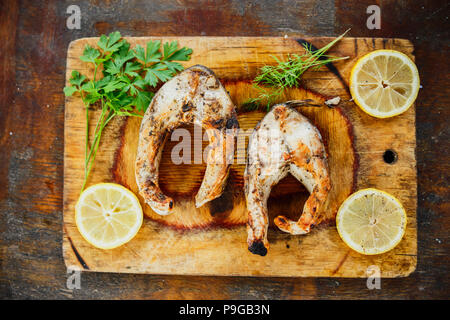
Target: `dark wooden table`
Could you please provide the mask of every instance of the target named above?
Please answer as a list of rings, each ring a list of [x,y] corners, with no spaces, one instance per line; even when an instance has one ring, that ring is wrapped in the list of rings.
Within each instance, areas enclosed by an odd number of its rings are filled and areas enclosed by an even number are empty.
[[[347,1],[342,0],[302,1],[183,1],[98,1],[15,1],[1,0],[0,5],[0,260],[0,299],[38,298],[92,298],[121,299],[136,298],[165,299],[258,299],[375,298],[391,299],[408,298],[449,298],[449,244],[450,212],[449,195],[450,133],[449,128],[450,110],[448,1],[385,1],[369,0]],[[423,86],[417,101],[418,220],[418,269],[408,278],[382,279],[381,290],[367,290],[365,279],[200,277],[81,273],[81,289],[68,290],[66,286],[67,275],[62,256],[62,220],[64,97],[62,91],[65,79],[66,49],[71,40],[118,30],[124,35],[136,36],[153,35],[258,36],[300,34],[312,36],[336,36],[351,27],[350,36],[397,37],[410,39],[415,44],[415,55]],[[382,23],[380,31],[366,28],[366,7],[377,3],[381,8]],[[81,30],[69,30],[66,25],[67,7],[75,3],[81,8]]]

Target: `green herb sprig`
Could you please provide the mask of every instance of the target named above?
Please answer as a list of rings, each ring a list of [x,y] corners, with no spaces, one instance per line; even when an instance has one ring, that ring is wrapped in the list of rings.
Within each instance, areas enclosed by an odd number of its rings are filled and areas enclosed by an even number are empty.
[[[179,50],[177,41],[164,44],[161,53],[161,41],[157,40],[148,42],[145,49],[138,44],[134,50],[130,50],[130,44],[121,36],[120,32],[112,32],[107,36],[103,34],[97,44],[99,48],[94,48],[89,45],[85,46],[81,60],[94,65],[93,79],[89,79],[77,71],[73,71],[69,80],[70,85],[64,88],[65,96],[71,96],[77,93],[81,96],[86,112],[86,133],[84,181],[81,189],[84,190],[94,162],[104,128],[115,116],[133,116],[142,117],[154,95],[153,89],[160,83],[169,80],[179,71],[185,69],[178,61],[188,61],[192,53],[192,49],[184,47]],[[95,127],[93,141],[89,145],[89,111],[95,105],[100,105],[101,113]],[[99,78],[97,72],[102,69],[103,77]]]
[[[293,54],[288,56],[287,61],[282,61],[272,55],[277,64],[273,66],[268,65],[260,68],[260,72],[253,81],[253,86],[260,93],[257,97],[249,99],[242,106],[248,110],[256,110],[262,105],[266,104],[266,111],[269,111],[271,105],[278,100],[279,100],[287,88],[297,87],[302,76],[308,69],[312,68],[316,70],[329,63],[349,58],[347,57],[337,57],[326,55],[325,54],[331,47],[344,37],[348,30],[322,48],[314,51],[310,45],[304,44],[305,53],[301,55]]]

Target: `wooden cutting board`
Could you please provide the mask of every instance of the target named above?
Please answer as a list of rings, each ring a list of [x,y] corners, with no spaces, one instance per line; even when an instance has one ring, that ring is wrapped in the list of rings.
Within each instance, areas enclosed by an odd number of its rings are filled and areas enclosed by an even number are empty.
[[[141,201],[146,217],[142,228],[134,239],[122,247],[112,250],[96,249],[83,240],[74,223],[74,209],[83,181],[85,115],[80,97],[66,97],[65,120],[64,192],[64,228],[63,251],[67,268],[92,271],[164,274],[208,275],[338,277],[366,277],[368,268],[376,265],[384,277],[408,276],[415,269],[417,258],[416,208],[417,204],[415,113],[414,106],[402,115],[389,119],[377,119],[364,114],[351,100],[348,88],[349,73],[357,59],[372,50],[385,48],[399,50],[412,57],[413,45],[406,39],[344,38],[330,51],[330,55],[349,56],[349,59],[304,75],[301,88],[289,90],[283,100],[311,99],[320,104],[337,95],[342,101],[336,108],[320,107],[298,107],[321,131],[328,150],[332,184],[332,188],[321,223],[307,235],[297,236],[286,234],[271,226],[269,230],[270,249],[266,257],[254,255],[247,251],[245,222],[247,218],[242,180],[246,146],[245,132],[237,144],[236,157],[225,192],[221,197],[198,209],[194,207],[193,198],[202,180],[205,166],[192,155],[192,164],[174,165],[170,159],[172,149],[179,141],[168,141],[164,149],[160,169],[160,183],[162,190],[175,199],[175,212],[168,216],[159,216]],[[230,37],[184,37],[151,38],[126,38],[133,45],[144,45],[150,39],[169,41],[177,40],[179,44],[193,49],[192,59],[183,65],[203,64],[214,71],[227,89],[238,110],[238,118],[241,128],[250,131],[265,114],[260,111],[247,112],[240,105],[256,93],[250,84],[261,66],[274,63],[272,56],[285,59],[287,55],[304,52],[301,44],[306,41],[317,47],[325,46],[332,38]],[[339,238],[334,220],[337,209],[344,199],[354,191],[365,187],[375,187],[391,193],[401,200],[407,212],[408,224],[404,239],[393,251],[377,256],[364,256],[349,249]],[[134,173],[134,167],[140,118],[115,119],[109,124],[103,137],[89,183],[110,182],[120,183],[138,194]],[[296,219],[300,214],[308,194],[304,187],[289,175],[273,189],[269,202],[270,221],[280,213]],[[69,44],[66,77],[75,69],[91,78],[94,68],[78,59],[86,44],[95,45],[99,38],[83,38]],[[191,149],[206,144],[198,128],[186,127],[192,134]],[[93,112],[91,124],[95,123],[100,112]]]

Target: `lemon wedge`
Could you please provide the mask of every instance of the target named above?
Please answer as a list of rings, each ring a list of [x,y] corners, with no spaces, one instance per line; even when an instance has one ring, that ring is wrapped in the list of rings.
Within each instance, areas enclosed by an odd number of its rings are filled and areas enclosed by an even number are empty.
[[[75,214],[76,224],[79,231],[85,240],[95,247],[103,249],[113,249],[126,243],[132,239],[138,232],[143,222],[143,213],[142,208],[136,196],[129,190],[120,185],[111,183],[100,183],[92,186],[84,190],[80,196],[75,208]]]
[[[360,58],[355,64],[352,69],[349,82],[351,95],[356,104],[365,112],[372,116],[379,118],[386,118],[398,115],[409,109],[417,97],[420,85],[420,80],[417,68],[413,61],[406,55],[400,52],[392,50],[376,50]]]
[[[406,213],[401,203],[393,196],[383,191],[371,188],[361,190],[351,195],[342,204],[337,213],[336,222],[338,232],[343,241],[351,248],[359,253],[367,255],[372,255],[384,253],[394,248],[401,240],[405,232],[407,220]]]

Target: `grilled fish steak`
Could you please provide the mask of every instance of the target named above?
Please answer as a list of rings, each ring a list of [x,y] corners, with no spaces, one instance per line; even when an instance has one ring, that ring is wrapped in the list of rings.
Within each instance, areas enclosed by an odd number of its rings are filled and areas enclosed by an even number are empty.
[[[193,124],[201,126],[206,130],[209,140],[206,171],[201,185],[195,199],[196,207],[200,207],[207,202],[219,197],[223,191],[234,155],[234,144],[239,126],[234,105],[227,92],[213,72],[209,69],[200,65],[195,65],[185,70],[164,84],[155,95],[144,116],[140,127],[138,149],[135,167],[135,173],[139,191],[147,204],[157,213],[161,215],[166,215],[172,212],[174,205],[173,199],[163,193],[159,187],[159,164],[163,147],[171,131],[183,124]]]
[[[331,187],[325,147],[318,129],[309,122],[307,118],[285,104],[280,104],[273,107],[257,126],[250,139],[248,147],[247,163],[245,173],[245,192],[248,210],[247,239],[249,251],[262,256],[266,255],[269,245],[267,238],[268,222],[268,215],[267,202],[271,189],[290,172],[297,179],[306,187],[310,194],[304,206],[303,211],[298,221],[293,221],[283,216],[276,217],[274,221],[280,230],[293,234],[306,234],[315,223],[321,208],[326,200]]]

